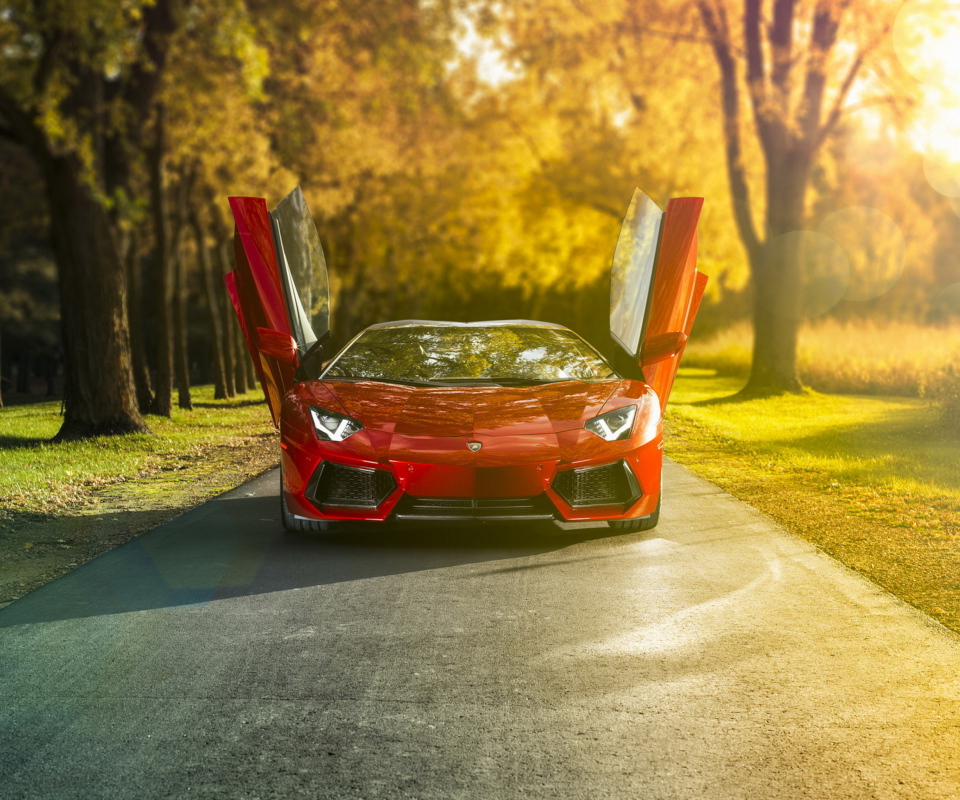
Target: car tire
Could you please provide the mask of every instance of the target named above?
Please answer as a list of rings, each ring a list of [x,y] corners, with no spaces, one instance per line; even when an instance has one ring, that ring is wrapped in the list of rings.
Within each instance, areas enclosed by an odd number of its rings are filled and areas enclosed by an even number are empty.
[[[315,520],[309,520],[295,516],[288,508],[286,503],[283,478],[281,472],[280,498],[281,514],[281,519],[284,529],[289,532],[323,532],[329,530],[331,523],[325,521]]]
[[[661,497],[658,495],[658,503],[653,513],[645,517],[637,519],[608,521],[608,525],[615,530],[622,533],[628,533],[646,531],[653,529],[658,525],[661,507]]]

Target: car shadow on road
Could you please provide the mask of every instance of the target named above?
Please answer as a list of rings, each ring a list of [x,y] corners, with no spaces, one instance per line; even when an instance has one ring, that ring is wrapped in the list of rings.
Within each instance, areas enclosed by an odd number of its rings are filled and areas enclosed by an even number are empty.
[[[218,600],[470,564],[514,560],[562,549],[576,543],[611,536],[607,526],[583,527],[567,530],[529,524],[401,526],[361,525],[321,534],[291,534],[281,528],[277,496],[240,496],[235,492],[206,503],[102,555],[1,609],[0,628],[20,625],[205,603]]]

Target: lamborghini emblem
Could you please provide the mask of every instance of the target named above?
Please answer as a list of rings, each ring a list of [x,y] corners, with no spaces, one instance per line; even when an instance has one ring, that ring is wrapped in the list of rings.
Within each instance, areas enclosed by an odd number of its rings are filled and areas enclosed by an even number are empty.
[[[483,443],[477,442],[468,442],[467,445],[471,451],[475,452],[481,449]]]

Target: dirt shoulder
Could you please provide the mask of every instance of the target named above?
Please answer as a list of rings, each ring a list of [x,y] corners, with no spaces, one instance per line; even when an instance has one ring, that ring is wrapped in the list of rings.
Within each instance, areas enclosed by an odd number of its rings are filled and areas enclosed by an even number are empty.
[[[223,443],[197,447],[194,452],[162,466],[153,474],[93,489],[56,513],[8,512],[0,521],[0,603],[2,607],[109,550],[209,499],[232,489],[278,464],[277,434],[271,431],[248,436],[231,437]]]
[[[842,486],[829,473],[766,461],[741,443],[723,437],[696,423],[673,414],[666,423],[666,452],[671,458],[774,519],[779,524],[953,630],[960,632],[960,534],[956,504],[950,500],[933,503],[861,486]]]

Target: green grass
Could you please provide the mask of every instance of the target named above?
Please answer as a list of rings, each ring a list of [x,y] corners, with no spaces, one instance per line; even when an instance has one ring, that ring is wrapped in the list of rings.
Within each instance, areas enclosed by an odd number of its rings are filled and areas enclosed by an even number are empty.
[[[744,399],[735,396],[745,379],[719,376],[712,370],[684,369],[678,378],[667,414],[666,454],[766,514],[787,529],[960,633],[960,436],[947,434],[930,402],[911,397],[807,394]]]
[[[205,386],[192,389],[195,410],[185,411],[175,408],[171,419],[153,416],[146,417],[154,435],[103,437],[84,441],[53,444],[49,441],[60,428],[60,402],[5,407],[0,410],[0,511],[52,512],[82,503],[87,495],[98,487],[185,468],[211,456],[214,448],[239,446],[251,438],[273,429],[268,412],[259,390],[228,400],[213,400],[213,387]]]
[[[897,321],[843,323],[829,318],[803,324],[799,330],[798,365],[801,381],[820,392],[902,396],[936,395],[938,386],[946,379],[950,381],[950,367],[960,359],[960,325],[931,326]],[[752,345],[752,331],[747,323],[740,323],[708,337],[693,336],[684,356],[685,366],[712,369],[723,375],[744,377],[749,373]]]
[[[732,397],[744,382],[740,379],[718,376],[706,370],[682,370],[670,402],[670,413],[698,424],[755,452],[766,464],[829,473],[838,483],[877,488],[920,496],[947,496],[960,498],[960,439],[945,434],[937,423],[937,414],[928,402],[913,398],[810,394],[744,400]]]

